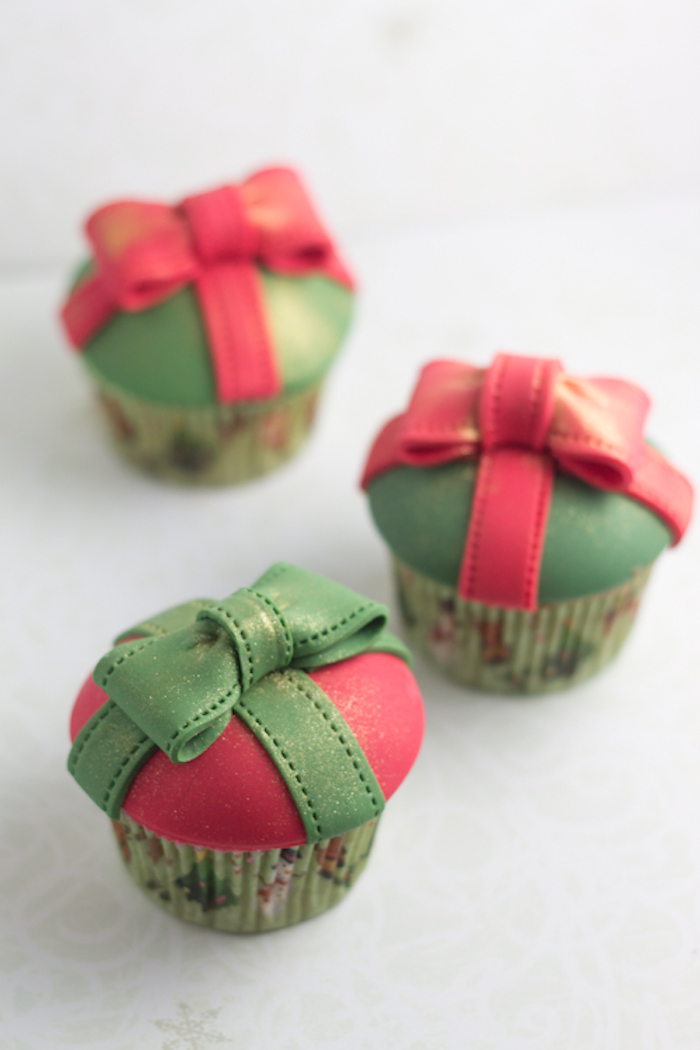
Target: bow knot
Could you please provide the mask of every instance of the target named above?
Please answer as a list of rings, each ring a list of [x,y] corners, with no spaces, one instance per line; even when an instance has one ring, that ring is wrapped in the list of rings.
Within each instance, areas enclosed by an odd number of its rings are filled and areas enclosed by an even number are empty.
[[[185,198],[177,207],[138,201],[117,201],[98,210],[89,218],[85,228],[94,253],[95,269],[72,290],[61,315],[69,340],[80,349],[120,310],[138,312],[152,307],[193,283],[200,304],[208,336],[218,400],[224,403],[275,397],[282,391],[282,381],[271,335],[267,326],[264,302],[255,264],[259,263],[277,273],[293,276],[320,274],[352,288],[353,284],[295,171],[275,167],[257,173],[238,186],[230,185]]]
[[[223,631],[229,638],[237,659],[240,691],[244,692],[268,673],[286,668],[291,662],[294,655],[294,641],[290,627],[269,597],[247,588],[236,592],[226,600],[201,610],[197,615],[196,623],[205,629]]]
[[[645,392],[628,382],[611,378],[580,379],[565,375],[558,360],[498,354],[487,370],[456,361],[435,361],[424,367],[406,413],[388,422],[370,452],[363,480],[365,488],[376,475],[397,465],[434,466],[463,458],[480,457],[469,529],[458,585],[461,598],[532,611],[537,605],[537,590],[555,467],[594,487],[627,495],[650,508],[667,524],[676,543],[686,529],[692,509],[692,489],[688,481],[644,440],[644,423],[650,403]]]
[[[243,588],[219,603],[207,603],[190,623],[180,629],[119,645],[104,657],[95,668],[94,679],[151,740],[175,762],[190,761],[207,749],[225,728],[240,697],[267,674],[290,667],[309,669],[322,666],[374,648],[377,643],[386,650],[384,631],[388,614],[385,607],[356,595],[344,587],[281,562],[259,579],[255,588]]]
[[[517,446],[539,451],[544,447],[553,416],[556,382],[562,370],[560,361],[498,354],[484,376],[479,405],[478,416],[482,447],[486,451],[505,446]]]
[[[180,207],[189,227],[196,253],[205,265],[229,261],[251,260],[256,258],[260,251],[260,236],[248,213],[240,190],[237,186],[227,185],[214,190],[185,198]]]

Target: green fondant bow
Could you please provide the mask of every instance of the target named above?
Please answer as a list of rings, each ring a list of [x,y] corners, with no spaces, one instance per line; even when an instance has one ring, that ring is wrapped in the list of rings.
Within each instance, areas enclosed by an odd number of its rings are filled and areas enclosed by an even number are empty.
[[[68,768],[92,799],[115,819],[133,778],[157,746],[176,764],[197,758],[222,734],[235,710],[270,753],[292,794],[311,842],[334,836],[377,815],[385,805],[380,786],[349,725],[323,692],[304,672],[366,652],[387,652],[409,661],[407,649],[386,630],[387,608],[327,579],[285,563],[277,563],[250,588],[241,589],[220,603],[204,600],[179,606],[133,628],[95,668],[94,680],[110,698],[79,733],[70,755]]]

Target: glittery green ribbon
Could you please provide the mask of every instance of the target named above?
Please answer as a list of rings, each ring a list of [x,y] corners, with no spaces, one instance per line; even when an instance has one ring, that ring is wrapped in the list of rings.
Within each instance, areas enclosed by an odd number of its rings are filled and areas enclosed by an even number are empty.
[[[131,629],[94,670],[94,680],[110,698],[78,734],[69,757],[69,770],[92,799],[115,819],[135,775],[157,747],[176,763],[187,762],[201,755],[224,732],[233,712],[244,720],[273,758],[295,801],[311,842],[334,836],[377,815],[384,806],[383,794],[370,766],[344,717],[304,671],[331,664],[365,652],[387,652],[409,661],[407,649],[386,630],[387,608],[324,578],[285,563],[277,563],[254,584],[217,603],[206,600],[181,605]]]

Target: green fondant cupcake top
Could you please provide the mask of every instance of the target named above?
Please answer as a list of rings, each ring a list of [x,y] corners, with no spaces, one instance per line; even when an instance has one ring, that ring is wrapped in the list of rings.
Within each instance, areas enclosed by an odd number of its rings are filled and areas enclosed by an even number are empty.
[[[152,402],[184,407],[202,407],[216,403],[215,385],[206,332],[194,289],[191,284],[148,310],[118,313],[89,340],[82,351],[83,360],[95,376],[128,393]],[[293,393],[318,382],[332,364],[350,322],[353,296],[347,287],[324,276],[289,277],[258,268],[265,307],[265,314],[280,368],[285,393]]]
[[[556,473],[543,554],[538,595],[539,604],[582,597],[617,586],[631,578],[637,570],[651,564],[671,541],[670,531],[653,512],[629,497],[596,489],[571,476]],[[377,475],[368,486],[371,511],[376,525],[397,557],[415,570],[439,582],[456,588],[470,519],[477,468],[476,460],[454,462],[429,469],[400,466]]]

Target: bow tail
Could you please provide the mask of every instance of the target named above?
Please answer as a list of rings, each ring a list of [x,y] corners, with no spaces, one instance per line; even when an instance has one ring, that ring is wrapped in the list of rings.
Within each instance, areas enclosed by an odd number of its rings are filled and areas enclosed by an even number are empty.
[[[108,700],[83,727],[73,743],[68,762],[69,771],[93,801],[113,819],[119,819],[121,808],[132,781],[141,768],[156,750],[156,745],[114,701]]]
[[[537,608],[538,583],[554,477],[553,461],[548,455],[519,448],[500,448],[483,454],[480,461],[467,540],[458,583],[458,594],[465,600],[533,611]]]
[[[643,504],[663,520],[670,530],[673,538],[673,546],[680,541],[690,521],[693,505],[693,489],[686,477],[678,471],[653,447],[645,444],[640,460],[625,494]]]
[[[77,349],[82,348],[96,332],[104,326],[118,310],[113,297],[108,292],[104,281],[100,274],[93,274],[78,284],[71,293],[61,312],[61,316],[65,330],[73,346]]]
[[[218,400],[221,404],[270,398],[282,393],[282,383],[272,339],[265,320],[265,311],[259,279],[255,266],[248,262],[217,264],[204,269],[196,279],[195,286],[202,310],[209,340]]]
[[[308,843],[332,838],[379,816],[385,805],[384,795],[370,764],[351,728],[339,710],[317,684],[305,672],[289,669],[262,679],[242,696],[234,711],[255,735],[271,757],[291,794],[305,827]]]

